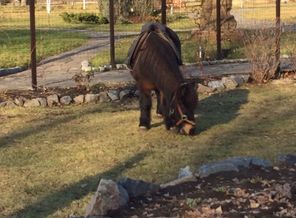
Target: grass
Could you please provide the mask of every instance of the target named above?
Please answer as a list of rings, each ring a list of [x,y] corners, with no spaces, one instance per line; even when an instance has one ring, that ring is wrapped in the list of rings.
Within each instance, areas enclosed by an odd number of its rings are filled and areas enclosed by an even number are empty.
[[[30,62],[30,34],[28,30],[0,30],[0,68],[3,68],[19,66],[28,66]],[[80,33],[75,33],[67,31],[47,30],[37,30],[36,35],[37,57],[37,62],[47,57],[61,53],[72,49],[80,46],[87,41],[87,35]]]
[[[294,85],[276,86],[264,85],[262,86],[247,86],[243,88],[207,96],[201,96],[197,113],[198,135],[192,137],[177,135],[166,131],[160,120],[153,116],[153,128],[147,132],[139,132],[137,127],[139,113],[136,101],[125,107],[115,104],[105,104],[50,108],[14,109],[0,109],[1,128],[0,133],[0,190],[1,194],[0,209],[0,217],[20,217],[24,218],[45,217],[65,217],[71,214],[83,215],[86,206],[95,190],[100,177],[116,179],[122,176],[127,176],[152,182],[161,183],[176,178],[179,168],[189,165],[193,170],[203,163],[240,155],[252,155],[274,160],[276,155],[284,153],[296,153],[296,114],[295,110],[296,104],[295,98],[296,90]]]

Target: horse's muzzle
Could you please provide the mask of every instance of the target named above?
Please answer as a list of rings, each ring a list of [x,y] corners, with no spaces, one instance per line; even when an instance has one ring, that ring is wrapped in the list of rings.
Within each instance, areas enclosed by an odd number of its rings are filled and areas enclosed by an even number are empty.
[[[195,133],[195,126],[187,123],[185,123],[180,130],[180,133],[186,135],[194,135]]]

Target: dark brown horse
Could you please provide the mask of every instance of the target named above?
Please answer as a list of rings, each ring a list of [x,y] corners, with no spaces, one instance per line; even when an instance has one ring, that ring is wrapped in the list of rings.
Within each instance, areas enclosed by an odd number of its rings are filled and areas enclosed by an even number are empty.
[[[197,95],[193,84],[186,82],[179,68],[182,64],[181,55],[181,46],[180,41],[176,33],[167,27],[158,23],[148,23],[142,27],[141,33],[132,45],[129,51],[127,63],[131,70],[131,74],[137,82],[138,88],[140,92],[140,128],[149,130],[151,121],[151,108],[152,104],[151,95],[153,89],[157,95],[157,113],[163,115],[167,130],[176,127],[180,133],[192,135],[195,131],[195,126],[194,111],[197,104]]]

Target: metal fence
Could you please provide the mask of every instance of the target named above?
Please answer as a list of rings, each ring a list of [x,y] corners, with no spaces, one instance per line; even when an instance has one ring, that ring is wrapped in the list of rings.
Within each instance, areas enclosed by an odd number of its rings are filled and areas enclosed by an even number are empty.
[[[125,19],[113,8],[115,0],[109,0],[109,9],[95,1],[81,1],[75,0],[71,1],[49,0],[40,1],[36,3],[32,0],[30,5],[21,6],[18,2],[0,5],[0,44],[1,48],[0,59],[0,68],[12,68],[17,66],[32,69],[32,87],[37,88],[37,80],[47,80],[50,76],[49,71],[60,71],[60,80],[69,75],[73,75],[80,70],[81,60],[92,60],[96,66],[102,63],[114,65],[123,62],[129,46],[135,35],[139,33],[142,23],[154,20],[165,23],[171,28],[179,33],[182,41],[183,50],[186,50],[184,58],[190,62],[194,62],[203,59],[210,60],[216,58],[242,58],[242,44],[241,35],[236,34],[238,29],[248,30],[264,28],[273,28],[277,31],[283,31],[281,47],[283,56],[288,54],[289,41],[295,40],[296,20],[294,13],[296,9],[296,2],[291,1],[249,0],[218,0],[210,1],[212,9],[208,20],[212,27],[207,30],[200,28],[204,24],[202,20],[205,13],[200,0],[185,0],[173,1],[165,0],[153,1],[154,15],[143,17],[139,20],[134,17],[130,19]],[[85,14],[89,13],[107,17],[111,23],[103,24],[80,21],[76,16]],[[281,11],[281,25],[276,25],[280,20]],[[102,7],[105,7],[104,14],[102,14]],[[224,36],[227,32],[232,34]],[[68,21],[73,17],[74,21]],[[277,47],[281,45],[274,43]]]

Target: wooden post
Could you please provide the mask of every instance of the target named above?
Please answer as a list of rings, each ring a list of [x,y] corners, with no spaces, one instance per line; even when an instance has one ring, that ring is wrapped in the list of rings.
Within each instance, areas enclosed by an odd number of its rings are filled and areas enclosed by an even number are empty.
[[[281,5],[280,7],[281,0],[276,0],[276,43],[275,41],[276,45],[275,44],[276,48],[275,53],[276,60],[279,64],[276,74],[279,75],[280,71],[280,46],[281,30],[281,17],[280,19],[281,13]]]
[[[114,2],[113,0],[109,0],[109,12],[110,28],[110,63],[113,69],[117,68],[116,67],[115,62],[115,42],[114,25]]]
[[[31,66],[32,82],[32,87],[35,91],[37,88],[37,74],[36,55],[36,39],[35,20],[35,0],[30,0],[30,25],[31,43]]]
[[[166,25],[166,0],[162,0],[161,9],[161,20],[162,24]]]
[[[217,60],[218,60],[222,59],[221,42],[221,4],[220,0],[216,0],[216,37],[217,53],[217,58],[216,56]]]

